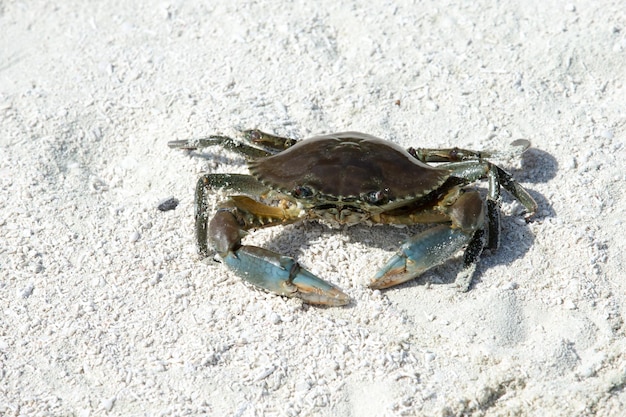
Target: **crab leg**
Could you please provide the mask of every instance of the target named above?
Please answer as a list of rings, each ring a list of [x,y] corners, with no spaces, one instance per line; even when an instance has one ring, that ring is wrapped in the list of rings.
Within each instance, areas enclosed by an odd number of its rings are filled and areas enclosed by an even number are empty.
[[[203,138],[195,139],[178,140],[168,142],[168,146],[173,149],[193,150],[202,149],[211,146],[221,146],[226,149],[236,152],[244,156],[254,158],[269,156],[277,153],[288,148],[298,142],[292,139],[282,137],[263,132],[257,129],[245,130],[241,132],[243,140],[255,146],[251,146],[226,136],[214,135]]]
[[[407,151],[417,159],[423,162],[451,162],[474,161],[480,161],[487,158],[507,158],[518,157],[531,146],[530,141],[523,139],[518,139],[509,144],[509,149],[502,151],[476,151],[454,147],[446,149],[432,148],[409,148]]]
[[[193,150],[202,149],[211,146],[221,146],[226,149],[236,152],[247,157],[257,158],[271,155],[271,153],[237,141],[229,137],[223,136],[211,136],[204,138],[172,141],[168,142],[168,146],[173,149]]]
[[[284,150],[292,146],[298,142],[296,140],[270,134],[256,129],[244,130],[242,134],[245,140],[258,146],[270,153],[276,153]]]
[[[518,157],[530,147],[530,141],[523,139],[518,139],[509,144],[509,149],[502,151],[485,151],[481,152],[457,148],[443,149],[421,148],[409,148],[409,152],[417,159],[423,162],[449,162],[438,167],[453,169],[453,175],[463,178],[470,182],[483,178],[489,178],[490,196],[491,200],[499,200],[499,186],[503,187],[526,208],[529,217],[537,211],[537,204],[527,191],[508,173],[501,168],[485,160],[485,158],[507,158]]]
[[[444,164],[439,167],[451,169],[452,175],[461,178],[467,182],[473,182],[483,178],[487,178],[489,189],[488,198],[494,200],[499,200],[500,196],[500,187],[504,188],[525,207],[529,214],[534,214],[537,208],[535,201],[526,190],[513,179],[513,177],[501,168],[487,161],[475,162],[477,161],[469,161],[457,163]]]
[[[487,177],[489,182],[489,196],[487,202],[487,215],[489,227],[488,231],[487,246],[491,249],[496,249],[499,243],[500,217],[498,207],[500,195],[500,185],[504,188],[525,207],[528,219],[537,211],[537,205],[533,198],[520,184],[515,181],[511,175],[496,165],[486,161],[485,158],[509,158],[518,157],[530,147],[530,141],[523,139],[518,139],[510,143],[508,149],[501,151],[478,151],[456,148],[444,149],[422,148],[409,148],[409,153],[422,162],[449,162],[439,167],[453,169],[453,175],[463,178],[470,182]]]

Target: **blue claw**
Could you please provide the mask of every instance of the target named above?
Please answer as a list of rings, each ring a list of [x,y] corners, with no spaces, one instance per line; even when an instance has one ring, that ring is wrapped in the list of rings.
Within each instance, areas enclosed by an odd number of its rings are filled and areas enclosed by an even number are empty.
[[[429,269],[442,263],[451,257],[471,240],[471,235],[445,225],[441,225],[425,231],[411,238],[402,245],[397,253],[376,274],[368,286],[373,289],[383,289],[411,280]]]
[[[333,306],[347,305],[351,299],[335,286],[319,278],[300,266],[293,258],[280,255],[274,252],[254,246],[243,246],[234,252],[229,252],[222,260],[241,277],[250,283],[274,293],[290,297],[298,297],[311,304],[319,304]]]

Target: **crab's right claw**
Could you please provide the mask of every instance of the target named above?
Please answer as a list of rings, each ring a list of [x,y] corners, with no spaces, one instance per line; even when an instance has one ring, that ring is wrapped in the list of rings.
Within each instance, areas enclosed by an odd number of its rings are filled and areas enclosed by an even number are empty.
[[[293,258],[281,255],[263,248],[252,246],[242,246],[234,252],[230,251],[223,258],[224,262],[242,278],[250,283],[274,293],[290,297],[297,297],[308,303],[331,306],[341,306],[350,303],[350,298],[337,287],[319,278],[300,266]]]

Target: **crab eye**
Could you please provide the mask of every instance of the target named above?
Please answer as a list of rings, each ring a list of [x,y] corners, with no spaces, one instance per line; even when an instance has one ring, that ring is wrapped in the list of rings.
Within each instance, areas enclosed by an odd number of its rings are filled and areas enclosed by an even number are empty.
[[[367,193],[363,196],[363,200],[364,200],[371,204],[380,204],[386,202],[388,190],[386,189],[384,190],[378,190]]]
[[[292,191],[292,195],[296,198],[303,198],[303,199],[311,197],[313,193],[312,189],[306,186],[296,186]]]

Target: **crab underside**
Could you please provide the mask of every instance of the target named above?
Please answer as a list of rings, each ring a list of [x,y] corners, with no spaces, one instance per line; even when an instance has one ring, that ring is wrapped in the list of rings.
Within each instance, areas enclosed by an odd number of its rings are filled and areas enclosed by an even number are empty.
[[[535,213],[537,206],[530,194],[503,169],[490,162],[487,158],[517,156],[531,146],[527,140],[515,140],[505,152],[479,152],[463,149],[404,149],[390,142],[357,132],[344,132],[297,141],[254,130],[243,131],[244,143],[222,136],[168,142],[171,148],[194,150],[217,144],[247,157],[251,175],[206,173],[198,180],[195,197],[196,206],[195,215],[197,245],[201,256],[209,256],[209,244],[226,264],[246,281],[277,294],[299,298],[309,303],[335,306],[348,304],[351,300],[342,290],[307,271],[294,259],[257,246],[242,245],[242,238],[248,230],[292,223],[305,220],[323,220],[339,224],[355,224],[359,223],[407,225],[419,223],[433,223],[437,225],[410,238],[370,281],[369,287],[373,289],[387,288],[409,280],[442,263],[464,248],[463,268],[456,280],[457,287],[465,292],[469,287],[479,256],[485,247],[495,249],[499,244],[500,222],[499,204],[501,186],[524,206],[529,217]],[[220,187],[229,190],[230,197],[219,204],[211,220],[207,194]],[[488,191],[486,200],[469,184],[487,178]]]

